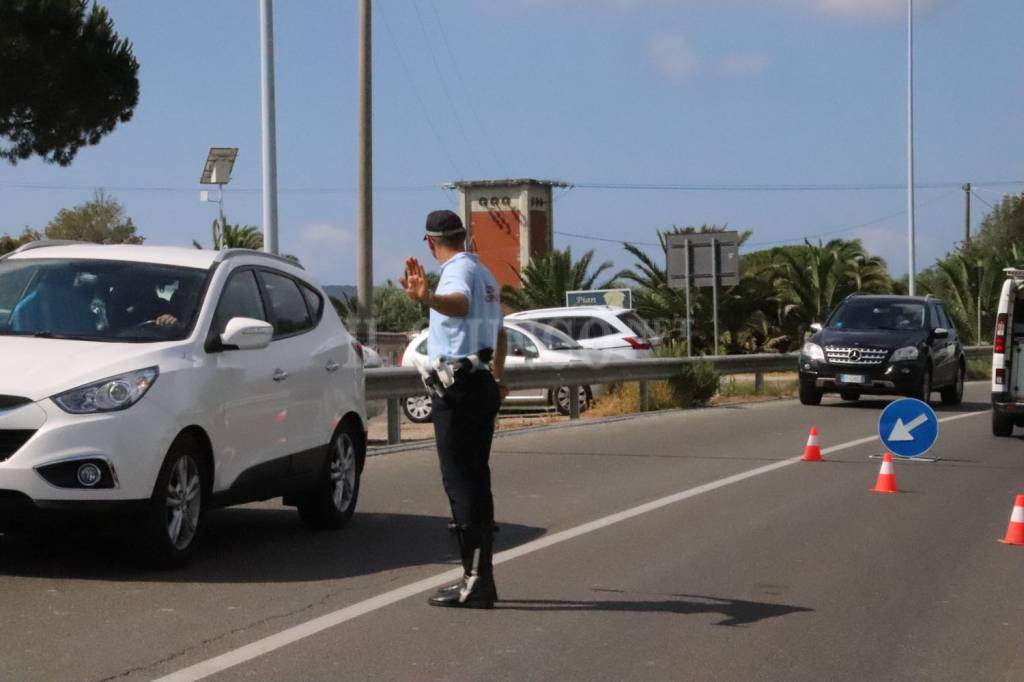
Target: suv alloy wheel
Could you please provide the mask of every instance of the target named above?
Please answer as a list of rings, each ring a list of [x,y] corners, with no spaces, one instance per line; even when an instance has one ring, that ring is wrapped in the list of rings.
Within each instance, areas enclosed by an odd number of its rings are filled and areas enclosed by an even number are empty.
[[[158,476],[147,511],[142,520],[141,539],[148,559],[158,567],[177,567],[185,564],[193,552],[199,538],[205,511],[204,502],[209,486],[208,477],[199,455],[200,447],[193,437],[183,433],[171,446]]]
[[[310,528],[317,530],[333,530],[343,528],[349,521],[353,515],[358,496],[362,455],[358,450],[357,434],[350,424],[343,424],[328,446],[328,455],[324,472],[316,488],[298,499],[298,511],[301,518]]]
[[[956,379],[954,384],[939,390],[943,404],[950,405],[958,405],[962,403],[966,373],[965,366],[961,363],[958,370]]]

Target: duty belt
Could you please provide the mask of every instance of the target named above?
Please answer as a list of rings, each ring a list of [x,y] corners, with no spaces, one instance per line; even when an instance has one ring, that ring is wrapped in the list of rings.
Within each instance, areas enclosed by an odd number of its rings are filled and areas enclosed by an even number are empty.
[[[443,398],[448,388],[452,386],[458,376],[479,371],[491,371],[490,362],[493,356],[493,350],[488,348],[468,356],[452,360],[438,358],[432,365],[427,365],[416,359],[414,363],[420,374],[422,382],[432,397]]]

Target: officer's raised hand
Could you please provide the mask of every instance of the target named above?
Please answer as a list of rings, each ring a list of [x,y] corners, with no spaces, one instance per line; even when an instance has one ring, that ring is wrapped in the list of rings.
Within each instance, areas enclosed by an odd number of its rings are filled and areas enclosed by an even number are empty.
[[[400,279],[400,283],[411,300],[427,303],[430,293],[428,288],[426,275],[423,267],[415,257],[411,257],[406,260],[405,267],[405,273]]]

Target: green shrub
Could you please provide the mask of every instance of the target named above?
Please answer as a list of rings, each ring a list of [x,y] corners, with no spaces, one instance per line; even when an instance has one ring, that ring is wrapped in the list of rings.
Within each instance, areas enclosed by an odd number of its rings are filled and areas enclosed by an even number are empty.
[[[685,408],[707,404],[718,392],[720,383],[720,376],[711,363],[701,360],[687,366],[679,373],[668,380],[677,407]]]
[[[968,381],[977,380],[985,380],[990,378],[992,370],[991,365],[991,359],[968,361],[966,377]]]

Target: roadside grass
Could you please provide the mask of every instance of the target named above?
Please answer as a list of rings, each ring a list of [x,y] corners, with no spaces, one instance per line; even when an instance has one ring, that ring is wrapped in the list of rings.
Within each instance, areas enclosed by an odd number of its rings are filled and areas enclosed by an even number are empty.
[[[640,412],[639,384],[635,382],[611,385],[608,393],[596,399],[588,415],[597,417],[618,416]],[[673,392],[667,380],[648,382],[649,390],[649,410],[653,411],[673,408],[677,406]]]
[[[967,380],[985,380],[990,378],[992,370],[991,359],[986,359],[982,360],[969,360],[967,366]]]
[[[707,402],[713,405],[740,402],[751,400],[764,400],[790,398],[798,394],[799,382],[791,372],[767,375],[763,393],[756,393],[753,375],[721,377],[717,393]],[[587,415],[597,417],[618,416],[640,412],[639,386],[636,381],[612,386],[607,394],[597,399]],[[678,396],[673,390],[670,381],[649,381],[649,411],[680,408]]]
[[[726,400],[757,398],[788,398],[796,396],[799,390],[799,380],[791,375],[775,375],[766,378],[763,392],[758,393],[755,388],[754,378],[745,377],[727,377],[723,379],[718,398]]]

